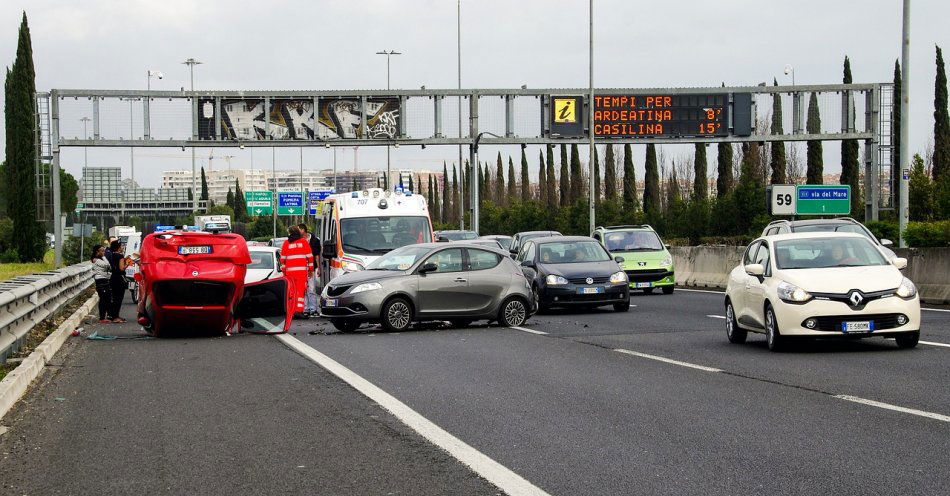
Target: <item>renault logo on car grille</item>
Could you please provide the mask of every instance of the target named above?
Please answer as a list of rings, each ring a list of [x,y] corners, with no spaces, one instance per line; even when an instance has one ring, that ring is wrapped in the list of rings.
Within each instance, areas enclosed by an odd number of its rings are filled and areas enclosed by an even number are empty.
[[[586,284],[591,285],[589,284],[593,284],[593,278],[588,277],[587,279],[586,277]]]
[[[859,306],[864,300],[864,298],[859,291],[853,291],[848,295],[848,300],[851,302],[852,306]]]

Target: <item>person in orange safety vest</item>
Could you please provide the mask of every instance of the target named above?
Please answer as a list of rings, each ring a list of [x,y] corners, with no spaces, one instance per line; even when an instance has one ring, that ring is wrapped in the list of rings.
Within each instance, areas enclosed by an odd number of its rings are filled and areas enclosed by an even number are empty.
[[[302,314],[305,307],[305,295],[308,279],[314,270],[314,257],[308,242],[302,238],[300,230],[297,226],[291,226],[288,230],[288,238],[281,247],[281,263],[285,277],[291,281],[292,298],[295,303],[295,314]]]

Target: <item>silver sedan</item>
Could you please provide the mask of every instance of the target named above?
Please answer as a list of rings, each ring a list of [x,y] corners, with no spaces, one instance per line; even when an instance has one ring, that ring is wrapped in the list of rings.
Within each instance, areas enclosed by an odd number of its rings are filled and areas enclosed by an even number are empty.
[[[413,321],[448,320],[454,325],[463,327],[476,320],[497,321],[504,326],[520,326],[534,312],[531,288],[521,269],[503,250],[473,243],[456,242],[409,245],[392,251],[366,266],[366,270],[344,274],[332,280],[324,289],[320,299],[320,312],[340,331],[356,330],[362,322],[380,322],[387,331],[404,331]]]

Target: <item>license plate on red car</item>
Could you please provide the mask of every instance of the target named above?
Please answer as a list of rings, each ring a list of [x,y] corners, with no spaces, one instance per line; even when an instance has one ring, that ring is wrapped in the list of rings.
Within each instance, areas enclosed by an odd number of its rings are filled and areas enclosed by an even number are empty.
[[[178,246],[178,254],[182,255],[203,254],[211,254],[212,250],[211,246]]]
[[[849,322],[841,322],[842,332],[851,333],[872,332],[874,329],[874,321],[853,321]]]

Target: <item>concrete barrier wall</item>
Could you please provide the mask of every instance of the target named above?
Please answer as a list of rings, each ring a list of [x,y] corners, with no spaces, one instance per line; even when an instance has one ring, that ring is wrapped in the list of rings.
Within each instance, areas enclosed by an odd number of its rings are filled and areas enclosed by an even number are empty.
[[[677,284],[686,287],[724,289],[728,280],[728,275],[739,263],[745,247],[727,246],[711,246],[683,247],[677,246],[670,249],[675,265]],[[895,250],[900,257],[908,258],[908,267],[902,272],[917,285],[922,302],[932,304],[950,304],[950,248],[920,248],[918,249],[901,249]]]

